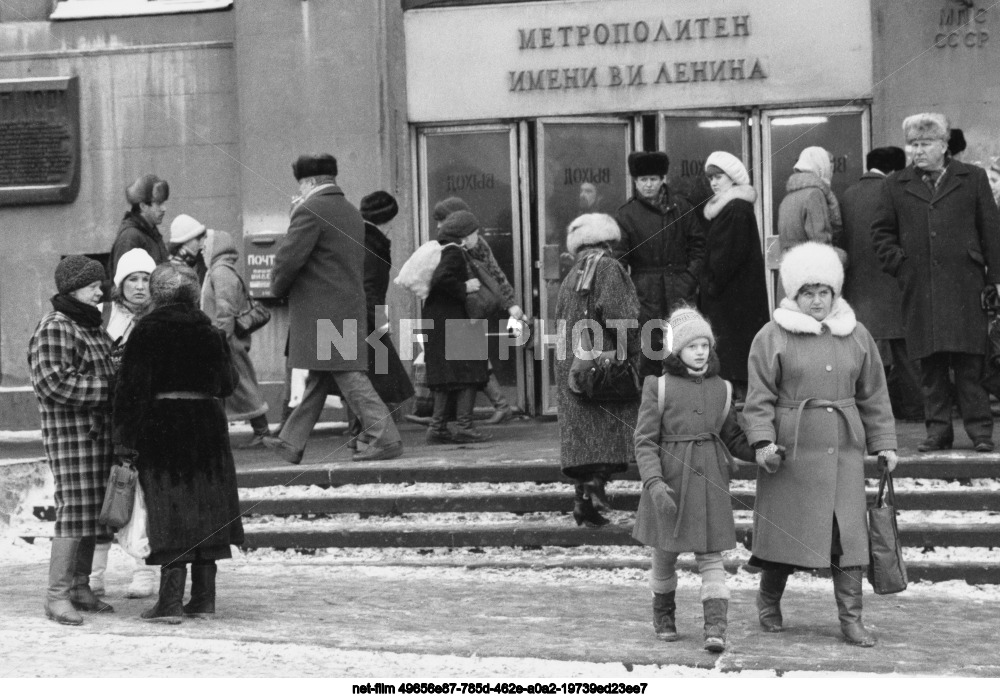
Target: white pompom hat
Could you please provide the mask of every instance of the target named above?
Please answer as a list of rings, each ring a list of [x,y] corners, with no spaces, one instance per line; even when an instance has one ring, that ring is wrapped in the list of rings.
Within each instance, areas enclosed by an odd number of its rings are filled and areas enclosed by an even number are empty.
[[[841,293],[844,280],[843,265],[835,249],[830,245],[814,242],[806,242],[789,249],[785,252],[780,265],[780,279],[788,299],[794,300],[803,286],[817,284],[829,286],[838,297]]]
[[[114,278],[114,286],[119,287],[126,278],[133,273],[142,272],[149,274],[154,270],[156,266],[155,262],[146,250],[139,248],[133,248],[122,255],[119,259],[116,268]]]

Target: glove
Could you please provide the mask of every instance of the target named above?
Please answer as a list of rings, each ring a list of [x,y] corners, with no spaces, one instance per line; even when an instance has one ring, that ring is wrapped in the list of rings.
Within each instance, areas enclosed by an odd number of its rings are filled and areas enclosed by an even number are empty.
[[[885,463],[885,466],[890,473],[894,471],[898,463],[898,456],[894,450],[884,450],[877,453],[880,463]]]
[[[662,477],[653,477],[646,485],[655,508],[659,515],[663,517],[667,521],[673,521],[676,517],[678,509],[673,497],[673,492],[665,482]]]
[[[775,474],[783,461],[785,456],[785,447],[772,443],[756,450],[756,464],[770,474]]]

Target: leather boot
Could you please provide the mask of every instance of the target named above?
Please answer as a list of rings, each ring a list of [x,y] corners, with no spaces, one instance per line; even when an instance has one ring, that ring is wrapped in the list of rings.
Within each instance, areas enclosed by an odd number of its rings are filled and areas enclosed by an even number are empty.
[[[575,494],[573,516],[578,526],[585,525],[589,527],[599,527],[608,524],[609,520],[602,516],[594,506],[590,499],[585,496],[585,486],[581,483],[577,483],[575,487]]]
[[[756,601],[759,614],[759,622],[765,632],[777,633],[783,631],[783,619],[780,607],[780,603],[789,574],[785,572],[774,570],[762,570],[758,594]]]
[[[457,428],[453,435],[453,440],[457,443],[477,443],[490,440],[490,436],[477,430],[474,424],[473,412],[476,396],[476,388],[465,388],[457,392],[455,405],[456,409],[456,420]]]
[[[704,620],[704,649],[714,653],[720,653],[724,651],[726,646],[726,640],[728,605],[728,599],[711,598],[703,600]]]
[[[96,544],[96,538],[92,536],[82,538],[77,548],[74,577],[70,595],[70,601],[75,608],[82,611],[111,613],[115,611],[112,606],[100,600],[91,589],[89,584]]]
[[[52,538],[48,588],[44,608],[47,618],[66,625],[82,626],[83,620],[81,616],[74,608],[70,600],[70,591],[72,587],[76,565],[77,550],[80,543],[79,538]]]
[[[216,582],[217,566],[214,560],[191,563],[191,595],[189,603],[183,606],[184,614],[189,616],[204,617],[215,613]]]
[[[585,495],[591,502],[598,511],[605,512],[613,510],[607,499],[605,488],[607,478],[600,475],[595,475],[591,479],[584,483]]]
[[[182,623],[184,612],[182,604],[187,572],[186,565],[179,565],[175,567],[162,567],[161,574],[158,600],[155,606],[143,612],[141,618],[148,621],[172,624]]]
[[[848,568],[832,568],[835,595],[838,607],[841,629],[845,639],[848,644],[864,647],[874,647],[877,641],[875,637],[867,631],[862,622],[862,585],[863,567],[850,567]]]
[[[653,593],[653,627],[657,638],[666,642],[674,642],[680,638],[676,630],[675,615],[676,606],[675,601],[675,590],[667,593]]]
[[[426,436],[426,442],[430,444],[444,444],[455,443],[452,434],[447,425],[451,398],[450,393],[443,391],[433,391],[433,410]]]
[[[103,597],[106,591],[105,578],[111,542],[100,542],[96,544],[92,563],[92,567],[90,577],[90,587],[94,594],[99,597]]]
[[[512,409],[506,400],[495,374],[491,371],[488,381],[483,391],[494,407],[494,414],[484,422],[489,425],[495,425],[504,423],[512,419],[513,415]]]

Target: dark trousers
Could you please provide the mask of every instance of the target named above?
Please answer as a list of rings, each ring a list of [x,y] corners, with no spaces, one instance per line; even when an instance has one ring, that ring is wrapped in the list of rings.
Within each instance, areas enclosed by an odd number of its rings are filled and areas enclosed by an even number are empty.
[[[892,363],[891,367],[887,374],[888,387],[894,416],[898,419],[915,420],[924,420],[924,399],[921,387],[921,374],[918,362],[910,359],[908,353],[905,339],[891,339],[885,340],[888,345]]]
[[[434,403],[434,410],[431,424],[431,428],[437,431],[447,431],[447,423],[453,414],[460,429],[474,429],[473,411],[477,394],[477,387],[471,386],[465,388],[449,391],[433,389]]]
[[[988,394],[980,383],[984,368],[984,355],[946,352],[938,352],[920,360],[927,436],[943,443],[951,443],[954,437],[951,420],[953,403],[948,369],[954,370],[957,399],[966,432],[974,443],[986,440],[992,440],[993,424]]]

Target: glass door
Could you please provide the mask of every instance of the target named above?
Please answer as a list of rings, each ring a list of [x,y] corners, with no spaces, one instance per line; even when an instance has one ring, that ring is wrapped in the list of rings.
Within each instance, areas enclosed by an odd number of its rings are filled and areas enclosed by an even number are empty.
[[[577,118],[539,120],[536,127],[538,236],[539,300],[536,310],[537,318],[545,322],[546,334],[555,333],[556,305],[561,281],[572,266],[573,260],[566,247],[566,231],[569,223],[580,214],[598,212],[613,215],[628,197],[627,155],[631,150],[632,127],[630,121],[622,119]],[[541,414],[557,413],[557,387],[555,377],[555,347],[548,344],[542,348],[536,342],[536,359],[541,358]],[[541,337],[536,325],[535,338]]]
[[[516,302],[524,308],[522,246],[517,161],[517,134],[515,125],[498,124],[478,126],[429,128],[418,133],[419,244],[434,238],[436,231],[433,211],[435,203],[450,197],[462,198],[480,222],[482,236],[489,245],[500,267],[514,288]],[[492,318],[489,324],[489,345],[491,366],[508,400],[525,410],[524,356],[522,351],[500,346],[499,318]]]
[[[810,146],[821,146],[833,155],[833,173],[831,188],[839,200],[847,188],[858,180],[864,171],[864,158],[870,147],[870,115],[868,105],[861,104],[841,107],[762,110],[763,175],[764,189],[763,194],[766,237],[765,259],[770,273],[769,291],[772,295],[772,304],[776,303],[774,292],[780,255],[777,237],[777,218],[779,205],[786,192],[786,184],[801,151]]]

